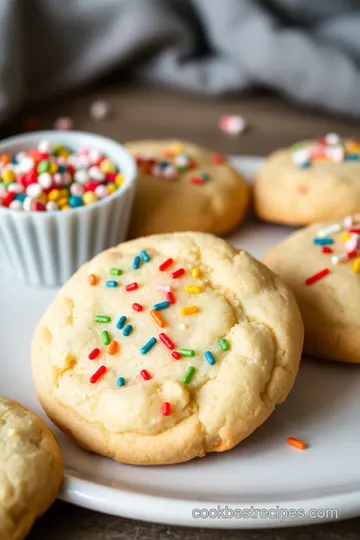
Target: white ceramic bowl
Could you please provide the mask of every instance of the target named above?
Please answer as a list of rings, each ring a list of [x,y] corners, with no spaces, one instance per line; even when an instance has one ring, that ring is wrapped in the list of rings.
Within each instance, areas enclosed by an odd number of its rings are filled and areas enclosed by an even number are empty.
[[[89,205],[63,211],[43,212],[22,212],[0,207],[0,255],[1,267],[14,274],[18,278],[33,285],[57,286],[63,284],[81,265],[106,248],[113,246],[125,239],[129,222],[136,182],[136,166],[134,160],[124,147],[116,142],[101,136],[89,133],[72,131],[45,131],[29,133],[5,139],[0,142],[0,153],[13,154],[36,147],[41,140],[47,140],[53,143],[65,145],[75,150],[81,147],[95,148],[101,151],[118,166],[124,176],[124,183],[119,189],[109,196]]]

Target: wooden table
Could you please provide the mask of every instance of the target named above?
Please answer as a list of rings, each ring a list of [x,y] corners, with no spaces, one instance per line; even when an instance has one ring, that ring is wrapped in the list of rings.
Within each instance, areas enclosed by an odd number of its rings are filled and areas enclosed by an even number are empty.
[[[283,145],[287,146],[299,140],[319,136],[331,131],[347,136],[351,135],[360,137],[360,126],[358,121],[332,117],[312,111],[301,109],[265,93],[241,98],[231,97],[218,101],[211,101],[199,96],[179,94],[172,91],[125,84],[113,80],[95,88],[84,90],[69,96],[29,108],[3,130],[5,136],[20,130],[26,117],[34,117],[37,129],[51,129],[54,121],[60,116],[69,116],[73,119],[76,129],[97,132],[121,141],[143,138],[167,138],[174,137],[191,140],[227,154],[263,155]],[[360,536],[360,519],[300,528],[257,531],[220,531],[174,527],[150,524],[104,515],[60,502],[56,502],[48,513],[37,523],[29,537],[30,540],[134,540],[142,539],[171,540],[218,540],[222,539],[271,540],[358,540]],[[224,114],[242,114],[249,123],[248,132],[237,138],[232,138],[222,133],[218,127],[219,117]],[[89,116],[90,105],[96,99],[104,99],[111,105],[112,115],[107,120],[95,122]]]

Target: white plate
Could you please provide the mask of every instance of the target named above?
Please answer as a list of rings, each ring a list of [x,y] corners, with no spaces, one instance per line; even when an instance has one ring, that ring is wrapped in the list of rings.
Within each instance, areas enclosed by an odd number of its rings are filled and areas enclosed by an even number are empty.
[[[294,388],[286,402],[276,410],[269,420],[237,448],[229,452],[210,456],[181,465],[161,467],[141,467],[122,465],[80,449],[55,428],[65,458],[66,476],[61,495],[61,499],[92,509],[121,516],[162,523],[193,526],[228,528],[256,528],[321,522],[326,509],[336,509],[340,519],[360,515],[360,428],[360,367],[304,360]],[[46,307],[56,294],[55,290],[30,288],[4,275],[0,275],[0,339],[1,346],[0,393],[17,399],[38,413],[43,414],[36,397],[31,377],[29,352],[31,335],[38,320]],[[236,246],[246,249],[256,256],[288,234],[290,229],[265,224],[250,220],[242,229],[228,238]],[[241,509],[254,508],[263,509],[262,517],[200,519],[192,518],[193,509],[216,509],[218,505]],[[236,158],[235,162],[244,173],[252,174],[262,161],[254,158]],[[291,435],[307,441],[311,447],[303,452],[286,445],[286,438]],[[304,512],[306,517],[282,520],[275,516],[277,508]],[[311,509],[321,510],[319,516],[313,518],[308,515]],[[266,511],[276,509],[266,517]]]

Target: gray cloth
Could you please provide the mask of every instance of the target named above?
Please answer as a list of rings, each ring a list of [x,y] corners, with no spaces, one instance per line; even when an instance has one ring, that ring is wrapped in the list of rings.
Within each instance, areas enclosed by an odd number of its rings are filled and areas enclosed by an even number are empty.
[[[91,81],[111,71],[127,66],[141,80],[165,84],[214,96],[230,92],[239,92],[256,87],[264,87],[278,92],[294,101],[349,115],[360,116],[360,0],[84,0],[0,0],[0,120],[4,120],[23,103],[44,98]]]

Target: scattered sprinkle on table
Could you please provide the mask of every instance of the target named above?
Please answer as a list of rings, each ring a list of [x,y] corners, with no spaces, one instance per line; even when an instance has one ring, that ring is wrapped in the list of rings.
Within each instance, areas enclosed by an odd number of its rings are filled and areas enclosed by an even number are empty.
[[[306,443],[302,441],[292,437],[288,437],[287,439],[287,443],[291,446],[295,447],[301,450],[305,450],[307,448],[307,444]]]

